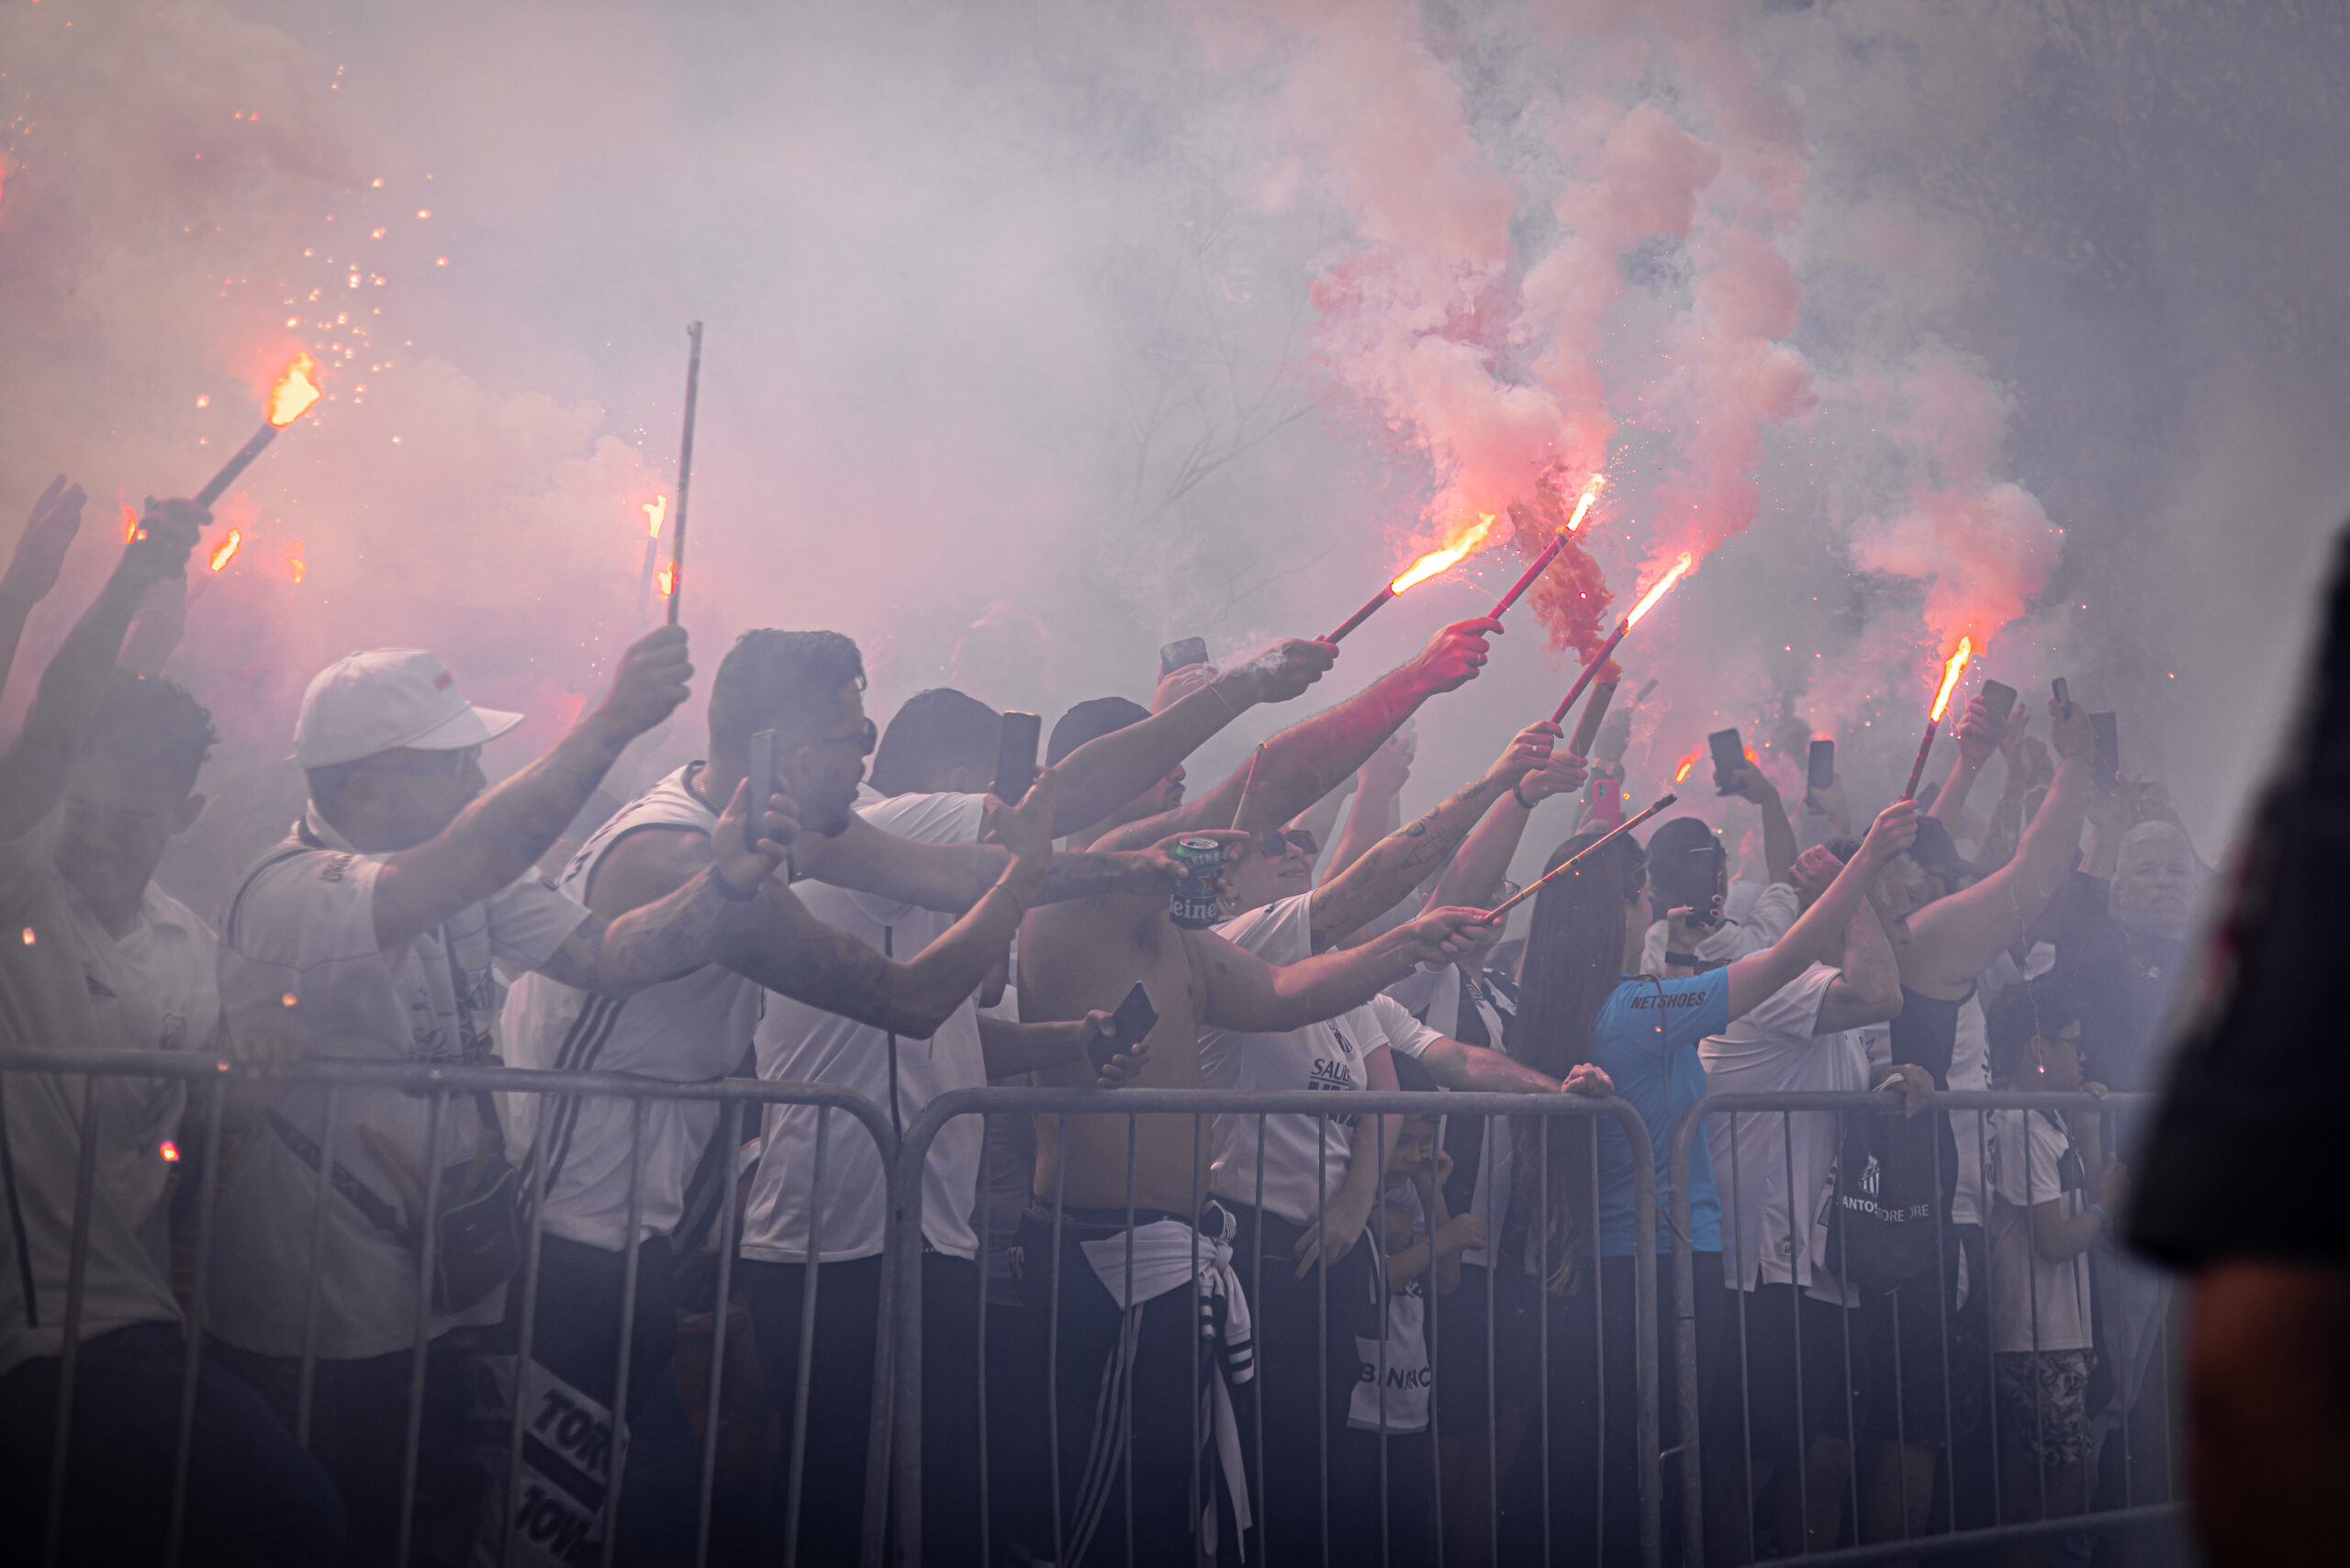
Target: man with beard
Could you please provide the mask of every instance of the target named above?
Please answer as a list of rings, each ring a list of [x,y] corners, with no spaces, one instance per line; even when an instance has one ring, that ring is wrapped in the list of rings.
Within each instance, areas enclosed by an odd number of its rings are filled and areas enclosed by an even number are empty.
[[[1035,1204],[1022,1225],[1023,1293],[1039,1327],[1052,1333],[1058,1363],[1046,1396],[1058,1408],[1060,1483],[1054,1559],[1067,1564],[1112,1561],[1129,1540],[1139,1562],[1186,1562],[1248,1518],[1236,1442],[1221,1383],[1192,1381],[1224,1352],[1190,1344],[1206,1306],[1232,1338],[1247,1310],[1232,1264],[1233,1217],[1219,1205],[1200,1204],[1209,1159],[1204,1116],[1039,1116]],[[1479,911],[1439,910],[1356,947],[1276,968],[1206,931],[1175,927],[1163,897],[1084,898],[1033,913],[1023,927],[1021,1007],[1024,1019],[1066,1020],[1116,1004],[1138,982],[1157,1009],[1142,1087],[1203,1087],[1200,1031],[1204,1026],[1269,1034],[1297,1028],[1358,1005],[1420,961],[1447,962],[1491,937]],[[1486,619],[1445,627],[1416,657],[1354,698],[1281,733],[1201,801],[1175,810],[1182,781],[1173,773],[1070,841],[1095,849],[1140,846],[1188,829],[1270,827],[1290,819],[1349,774],[1426,700],[1474,678],[1498,624]],[[1054,729],[1051,756],[1148,717],[1138,704],[1103,698],[1077,706]],[[1193,1436],[1213,1447],[1201,1473],[1202,1516],[1191,1515]],[[1080,1072],[1065,1068],[1038,1075],[1046,1084],[1082,1082]]]
[[[744,842],[749,806],[739,790],[716,841],[725,852],[671,896],[607,923],[532,871],[623,748],[683,701],[691,672],[684,631],[666,627],[628,648],[609,690],[545,756],[487,790],[479,750],[521,720],[471,706],[436,656],[419,649],[384,649],[352,655],[323,670],[304,694],[294,741],[310,799],[290,838],[260,857],[229,902],[222,933],[222,997],[232,1032],[283,1036],[313,1058],[453,1064],[486,1062],[502,989],[493,959],[615,999],[693,968],[753,908],[784,846]],[[326,1147],[328,1090],[310,1086],[277,1094],[249,1137],[219,1206],[211,1289],[212,1324],[224,1357],[290,1418],[299,1395],[306,1346],[318,1353],[309,1440],[341,1487],[351,1523],[350,1562],[389,1561],[410,1539],[400,1507],[407,1442],[416,1442],[418,1540],[429,1561],[464,1554],[474,1492],[456,1438],[466,1333],[499,1320],[503,1265],[492,1249],[469,1271],[453,1244],[439,1249],[442,1278],[423,1321],[418,1316],[420,1237],[458,1204],[479,1201],[489,1222],[500,1215],[503,1132],[491,1100],[343,1087],[331,1149]],[[410,1439],[405,1417],[415,1359],[428,1344],[423,1428]],[[319,1277],[309,1279],[313,1224],[324,1223]],[[433,1162],[443,1166],[435,1212],[423,1212]]]

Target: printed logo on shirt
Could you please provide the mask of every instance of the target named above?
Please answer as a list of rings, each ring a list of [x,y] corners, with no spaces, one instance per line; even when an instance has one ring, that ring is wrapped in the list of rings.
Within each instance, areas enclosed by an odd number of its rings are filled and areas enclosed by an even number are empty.
[[[319,879],[323,882],[337,883],[344,880],[354,857],[348,854],[337,854],[330,857],[321,867],[319,873]]]
[[[1695,991],[1652,991],[1635,995],[1625,1003],[1629,1010],[1672,1009],[1680,1010],[1703,1006],[1707,997],[1707,992]]]

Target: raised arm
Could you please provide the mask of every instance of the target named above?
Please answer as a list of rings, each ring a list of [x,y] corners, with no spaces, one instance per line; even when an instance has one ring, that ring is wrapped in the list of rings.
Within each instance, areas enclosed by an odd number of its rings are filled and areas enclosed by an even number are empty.
[[[1955,734],[1959,750],[1949,775],[1928,814],[1954,829],[1963,820],[1964,806],[1985,766],[2008,737],[1992,732],[1986,700],[1979,693],[1969,700]],[[2009,734],[2020,734],[2029,717],[2028,710],[2019,707],[2008,722]]]
[[[1519,846],[1536,807],[1550,797],[1579,791],[1589,777],[1583,759],[1569,752],[1553,750],[1546,762],[1521,776],[1504,798],[1475,824],[1428,896],[1429,908],[1454,905],[1491,906]]]
[[[209,513],[184,499],[152,503],[98,595],[73,627],[42,675],[36,697],[20,733],[0,756],[0,840],[19,838],[46,818],[61,799],[69,771],[100,705],[125,633],[148,590],[157,582],[180,574]]]
[[[1754,762],[1742,760],[1738,770],[1730,776],[1730,792],[1756,804],[1760,810],[1764,863],[1768,882],[1786,882],[1797,854],[1796,836],[1775,786]]]
[[[36,503],[15,548],[5,575],[0,575],[0,690],[4,689],[31,610],[55,587],[64,555],[77,533],[85,499],[83,489],[62,474],[53,478]]]
[[[834,838],[805,834],[794,844],[794,870],[808,879],[941,913],[961,913],[969,909],[1002,879],[1008,859],[1002,848],[986,844],[937,845],[915,842],[876,827],[852,812],[848,827]],[[1168,891],[1181,873],[1161,848],[1154,847],[1117,852],[1088,851],[1055,856],[1034,902],[1046,904],[1077,898]]]
[[[1314,891],[1310,905],[1313,943],[1316,950],[1337,942],[1393,907],[1445,861],[1483,816],[1528,773],[1549,766],[1560,728],[1545,720],[1521,731],[1484,773],[1423,816],[1380,841],[1356,861]]]
[[[1410,732],[1400,729],[1379,745],[1354,776],[1356,790],[1344,831],[1333,844],[1321,869],[1326,881],[1345,872],[1397,827],[1400,821],[1400,798],[1416,752],[1416,738]]]
[[[1276,644],[1216,677],[1156,715],[1080,745],[1061,760],[1056,832],[1063,835],[1095,824],[1167,776],[1176,765],[1253,705],[1291,701],[1330,669],[1337,654],[1332,644],[1292,639]]]
[[[1846,924],[1842,971],[1823,997],[1814,1029],[1815,1036],[1825,1036],[1893,1019],[1901,1011],[1903,1001],[1898,968],[1882,914],[1871,895]]]
[[[1793,980],[1822,955],[1860,906],[1874,876],[1915,840],[1918,812],[1914,800],[1896,801],[1878,816],[1853,858],[1841,868],[1829,887],[1772,947],[1737,958],[1728,966],[1728,1014],[1734,1021]]]
[[[1444,627],[1416,657],[1350,699],[1279,733],[1221,784],[1171,812],[1127,827],[1096,847],[1119,848],[1152,843],[1168,834],[1198,826],[1262,829],[1286,823],[1360,767],[1377,746],[1428,698],[1472,680],[1488,657],[1487,637],[1501,631],[1497,622],[1482,618]],[[1250,807],[1248,823],[1234,820],[1245,788]]]
[[[625,652],[610,690],[550,751],[475,800],[436,837],[387,857],[377,878],[373,902],[375,934],[381,948],[392,949],[496,893],[537,863],[582,808],[607,770],[631,741],[668,716],[686,698],[691,672],[685,629],[665,626],[641,639]]]
[[[1272,966],[1209,931],[1186,931],[1181,935],[1191,946],[1194,970],[1206,982],[1203,1023],[1257,1034],[1282,1032],[1336,1015],[1364,1002],[1420,962],[1448,963],[1494,938],[1481,911],[1445,908],[1399,926],[1358,947],[1317,955],[1287,966]]]
[[[2072,716],[2054,715],[2052,738],[2061,759],[2048,795],[2020,838],[2015,856],[2002,868],[1970,886],[1933,902],[1908,918],[1910,938],[1902,956],[1904,982],[1930,995],[1969,984],[2000,950],[2020,936],[2059,890],[2076,863],[2081,828],[2087,806],[2094,731],[2077,707]]]

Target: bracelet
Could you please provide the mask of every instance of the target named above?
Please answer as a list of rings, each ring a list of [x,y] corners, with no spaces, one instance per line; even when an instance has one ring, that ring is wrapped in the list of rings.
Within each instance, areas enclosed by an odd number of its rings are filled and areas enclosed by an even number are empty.
[[[721,896],[729,902],[754,902],[759,895],[761,887],[755,886],[746,890],[737,889],[723,877],[714,864],[708,869],[708,879]]]
[[[1212,678],[1207,684],[1207,689],[1216,695],[1219,700],[1225,708],[1229,718],[1237,719],[1239,715],[1238,711],[1221,690],[1219,678]]]
[[[1519,781],[1514,780],[1510,787],[1510,793],[1520,807],[1529,812],[1536,808],[1537,802],[1528,801],[1521,792]]]
[[[2104,1229],[2109,1233],[2112,1229],[2112,1223],[2109,1216],[2099,1204],[2093,1203],[2087,1205],[2087,1212],[2095,1215],[2099,1220]]]

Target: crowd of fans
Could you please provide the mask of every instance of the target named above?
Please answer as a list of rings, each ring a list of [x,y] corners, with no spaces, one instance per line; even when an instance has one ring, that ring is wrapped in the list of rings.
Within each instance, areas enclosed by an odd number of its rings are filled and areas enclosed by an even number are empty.
[[[2148,1091],[2204,868],[2158,787],[2096,774],[2090,721],[2066,702],[1968,708],[1940,788],[1861,815],[1829,784],[1789,804],[1751,759],[1718,779],[1752,824],[1739,845],[1693,815],[1619,837],[1621,717],[1581,756],[1534,723],[1428,812],[1399,822],[1416,711],[1478,678],[1495,622],[1448,625],[1410,662],[1277,732],[1228,777],[1198,788],[1183,760],[1252,708],[1298,702],[1337,657],[1326,642],[1164,670],[1149,705],[1105,695],[1059,715],[1024,798],[993,798],[1002,715],[957,690],[923,691],[877,725],[856,644],[834,632],[747,632],[710,678],[702,756],[630,792],[623,758],[688,696],[687,633],[657,630],[627,650],[605,694],[548,753],[487,785],[481,754],[520,718],[474,707],[430,652],[354,653],[310,682],[293,735],[308,803],[208,923],[153,886],[168,842],[197,823],[212,728],[200,700],[125,651],[151,594],[181,574],[206,514],[160,502],[49,665],[0,775],[1,1007],[6,1052],[171,1051],[240,1064],[221,1083],[45,1065],[0,1077],[8,1254],[0,1260],[0,1512],[72,1562],[151,1562],[177,1530],[184,1562],[688,1562],[705,1518],[703,1436],[720,1427],[709,1550],[716,1562],[853,1562],[863,1548],[878,1338],[890,1330],[885,1158],[849,1116],[778,1103],[733,1126],[714,1098],[445,1091],[285,1073],[291,1063],[472,1065],[833,1085],[864,1097],[901,1133],[950,1091],[1035,1083],[1101,1095],[1102,1109],[952,1118],[928,1145],[920,1228],[922,1548],[929,1562],[1633,1562],[1641,1548],[1635,1148],[1617,1106],[1638,1116],[1653,1156],[1662,1550],[1724,1564],[2161,1501],[2173,1488],[2169,1285],[2114,1238],[2142,1113],[2106,1095]],[[1421,1114],[1125,1114],[1130,1088],[1428,1092]],[[0,587],[6,648],[54,577],[82,500],[61,482],[45,496]],[[1746,1108],[1707,1117],[1675,1182],[1674,1128],[1707,1094],[1898,1092],[1896,1111]],[[2120,1561],[2160,1543],[2053,1529],[1999,1543],[2001,1562]],[[1528,831],[1560,840],[1519,939],[1488,918]],[[1220,850],[1220,920],[1178,925],[1169,899],[1193,869],[1183,839]],[[1439,1091],[1525,1095],[1528,1114],[1445,1114]],[[1938,1105],[1946,1092],[2068,1092],[2035,1108]],[[713,1326],[730,1323],[719,1408],[705,1408]],[[1117,1018],[1137,986],[1156,1016],[1138,1039]],[[1694,1321],[1676,1306],[1675,1242],[1688,1259]]]

